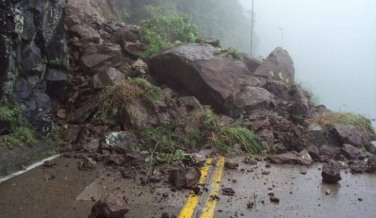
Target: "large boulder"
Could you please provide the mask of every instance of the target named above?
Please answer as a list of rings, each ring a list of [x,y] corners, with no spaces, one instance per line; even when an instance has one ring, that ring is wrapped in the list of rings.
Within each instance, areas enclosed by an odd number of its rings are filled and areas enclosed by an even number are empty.
[[[69,29],[72,33],[76,34],[83,39],[89,41],[97,43],[99,42],[101,37],[99,33],[96,30],[89,26],[85,25],[74,25]]]
[[[313,161],[310,155],[307,150],[304,150],[299,153],[293,152],[289,152],[281,154],[273,155],[269,156],[268,159],[272,162],[278,164],[298,164],[305,165],[307,166],[312,164],[314,162]]]
[[[308,99],[307,99],[303,89],[302,89],[300,85],[294,84],[291,88],[290,92],[291,92],[292,100],[294,104],[291,112],[293,116],[295,116],[298,118],[305,118],[309,117],[309,104]]]
[[[122,122],[123,126],[130,127],[137,129],[143,129],[150,125],[154,126],[158,124],[158,118],[151,109],[150,102],[147,101],[142,99],[138,99],[133,102],[126,105],[122,114]]]
[[[289,88],[284,82],[272,79],[268,79],[266,83],[263,87],[264,88],[277,97],[282,99],[283,100],[288,101],[290,97],[289,90]]]
[[[227,99],[230,95],[234,95],[245,86],[256,86],[260,83],[248,70],[243,62],[231,59],[224,56],[216,56],[213,54],[216,48],[208,44],[201,44],[195,43],[177,46],[163,51],[152,56],[150,60],[151,73],[155,75],[162,82],[178,90],[184,90],[193,95],[203,104],[212,106],[216,111],[223,112],[229,112],[231,107],[226,104]]]
[[[189,167],[191,168],[183,169],[175,169],[170,171],[169,176],[169,180],[177,189],[186,188],[193,188],[194,186],[199,180],[201,176],[201,173],[199,169],[195,167]]]
[[[361,155],[361,151],[357,148],[353,146],[348,144],[344,144],[342,148],[341,149],[342,152],[345,157],[349,159],[355,159],[360,153]]]
[[[233,105],[237,110],[238,111],[250,111],[258,109],[271,109],[274,107],[275,103],[274,96],[271,94],[266,90],[262,88],[249,86],[243,87],[240,91],[235,94]]]
[[[68,120],[67,118],[68,123],[82,123],[86,121],[93,116],[96,111],[98,108],[101,101],[101,97],[100,96],[96,96],[91,100],[82,105],[82,106],[74,111],[72,111],[68,116]]]
[[[148,46],[145,44],[139,41],[135,42],[126,42],[123,46],[124,51],[136,57],[140,57],[141,53],[146,50]]]
[[[125,214],[129,211],[129,208],[126,202],[121,198],[117,196],[112,192],[111,192],[104,194],[98,202],[92,207],[91,214],[88,218],[123,218]]]
[[[291,83],[294,81],[295,71],[294,64],[292,59],[286,50],[284,50],[280,47],[278,47],[273,51],[272,51],[266,59],[262,63],[253,74],[257,77],[264,78],[264,79],[261,85],[265,84],[267,78],[271,76],[282,80]]]
[[[309,145],[320,146],[324,144],[325,142],[325,138],[323,129],[316,123],[311,123],[308,127],[308,143]]]
[[[139,34],[139,30],[137,29],[125,27],[117,31],[114,35],[114,42],[120,45],[120,46],[124,46],[126,42],[135,42],[140,39]]]
[[[276,155],[272,155],[267,158],[273,163],[278,164],[298,164],[299,162],[299,156],[298,158],[297,154],[290,152],[286,153]]]
[[[328,183],[336,183],[342,179],[340,173],[340,165],[337,163],[332,161],[323,165],[322,172],[322,178],[323,182]]]
[[[350,125],[340,125],[336,127],[335,126],[335,131],[336,131],[340,139],[343,144],[349,144],[359,148],[363,147],[362,137],[359,131],[356,126]]]
[[[120,64],[121,56],[121,49],[119,45],[113,44],[108,44],[102,45],[92,44],[85,48],[85,49],[80,59],[80,64],[85,73],[89,75],[89,76],[93,76],[99,69],[107,67],[115,67]]]
[[[249,54],[242,53],[243,61],[246,65],[247,67],[250,72],[255,72],[257,68],[261,65],[262,61],[259,60],[255,58],[248,55]]]
[[[116,83],[122,80],[125,80],[125,76],[119,71],[114,68],[110,67],[111,68],[107,68],[94,75],[93,80],[93,84],[94,88],[99,89],[103,88],[107,86],[112,86]]]

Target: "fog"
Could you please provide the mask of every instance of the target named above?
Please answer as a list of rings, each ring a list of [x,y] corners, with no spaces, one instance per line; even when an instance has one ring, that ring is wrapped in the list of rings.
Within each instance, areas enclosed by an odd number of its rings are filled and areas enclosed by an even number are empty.
[[[265,57],[277,46],[281,46],[282,32],[279,28],[283,28],[284,35],[283,48],[287,50],[294,60],[296,71],[296,79],[311,87],[313,92],[320,98],[320,103],[325,105],[332,110],[350,111],[360,113],[372,118],[376,118],[376,0],[370,0],[280,0],[254,0],[254,10],[256,14],[256,23],[254,31],[259,40],[254,55],[261,55]],[[252,9],[252,0],[240,0],[245,9]]]

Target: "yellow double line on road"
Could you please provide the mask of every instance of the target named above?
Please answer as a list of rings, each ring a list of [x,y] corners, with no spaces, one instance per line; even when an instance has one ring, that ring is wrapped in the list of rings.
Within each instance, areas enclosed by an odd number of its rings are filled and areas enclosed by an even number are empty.
[[[202,211],[200,218],[212,218],[214,214],[214,211],[217,200],[214,196],[218,196],[218,193],[222,174],[224,163],[224,157],[220,157],[217,161],[213,173],[211,184],[211,189],[209,194],[205,202],[205,206]],[[200,197],[201,196],[197,195],[192,191],[186,203],[180,213],[178,218],[191,218],[194,213],[196,207]],[[212,159],[208,158],[205,164],[201,169],[201,176],[198,184],[204,183],[206,179],[208,171],[208,165],[212,163]]]

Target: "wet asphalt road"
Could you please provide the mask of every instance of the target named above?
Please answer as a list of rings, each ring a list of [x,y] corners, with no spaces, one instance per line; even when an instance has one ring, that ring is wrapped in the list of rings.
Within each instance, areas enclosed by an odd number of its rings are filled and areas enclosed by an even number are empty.
[[[215,206],[212,217],[331,217],[338,217],[347,218],[353,217],[372,218],[376,217],[376,176],[367,174],[355,175],[342,171],[342,181],[334,185],[328,185],[321,182],[321,165],[319,164],[307,168],[307,175],[300,174],[303,166],[273,165],[269,168],[265,168],[266,162],[260,162],[255,166],[247,165],[242,162],[243,158],[239,157],[232,160],[240,164],[236,170],[222,169],[218,192],[219,200],[215,201]],[[101,171],[100,166],[98,171],[78,171],[76,159],[59,158],[55,160],[57,167],[51,168],[39,167],[4,182],[0,184],[0,218],[61,218],[88,217],[93,204],[102,194],[110,190],[127,199],[131,210],[125,217],[152,217],[159,218],[163,212],[167,212],[178,217],[191,193],[187,190],[172,192],[167,184],[162,183],[151,186],[141,186],[132,180],[126,180]],[[197,205],[195,205],[193,217],[202,217],[202,211],[206,206],[208,197],[213,190],[211,185],[215,168],[215,157],[212,164],[208,165],[208,173],[205,184],[208,190],[198,197]],[[224,196],[221,189],[231,187],[235,192],[235,196]],[[280,203],[272,203],[269,198],[270,192],[280,199]],[[250,209],[246,208],[249,202],[254,202],[254,206]],[[269,175],[263,175],[261,171],[269,171]],[[54,179],[48,180],[52,175],[56,175]],[[169,197],[163,197],[163,193],[167,193]]]

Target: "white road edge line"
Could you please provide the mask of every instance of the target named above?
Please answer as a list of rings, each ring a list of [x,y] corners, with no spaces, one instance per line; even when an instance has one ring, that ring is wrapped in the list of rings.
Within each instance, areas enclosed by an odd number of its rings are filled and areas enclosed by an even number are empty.
[[[26,170],[22,170],[14,173],[10,175],[6,176],[2,178],[0,178],[0,184],[16,176],[20,175],[33,169],[41,165],[46,161],[52,160],[58,157],[60,157],[60,154],[58,154],[44,159],[27,167]]]

